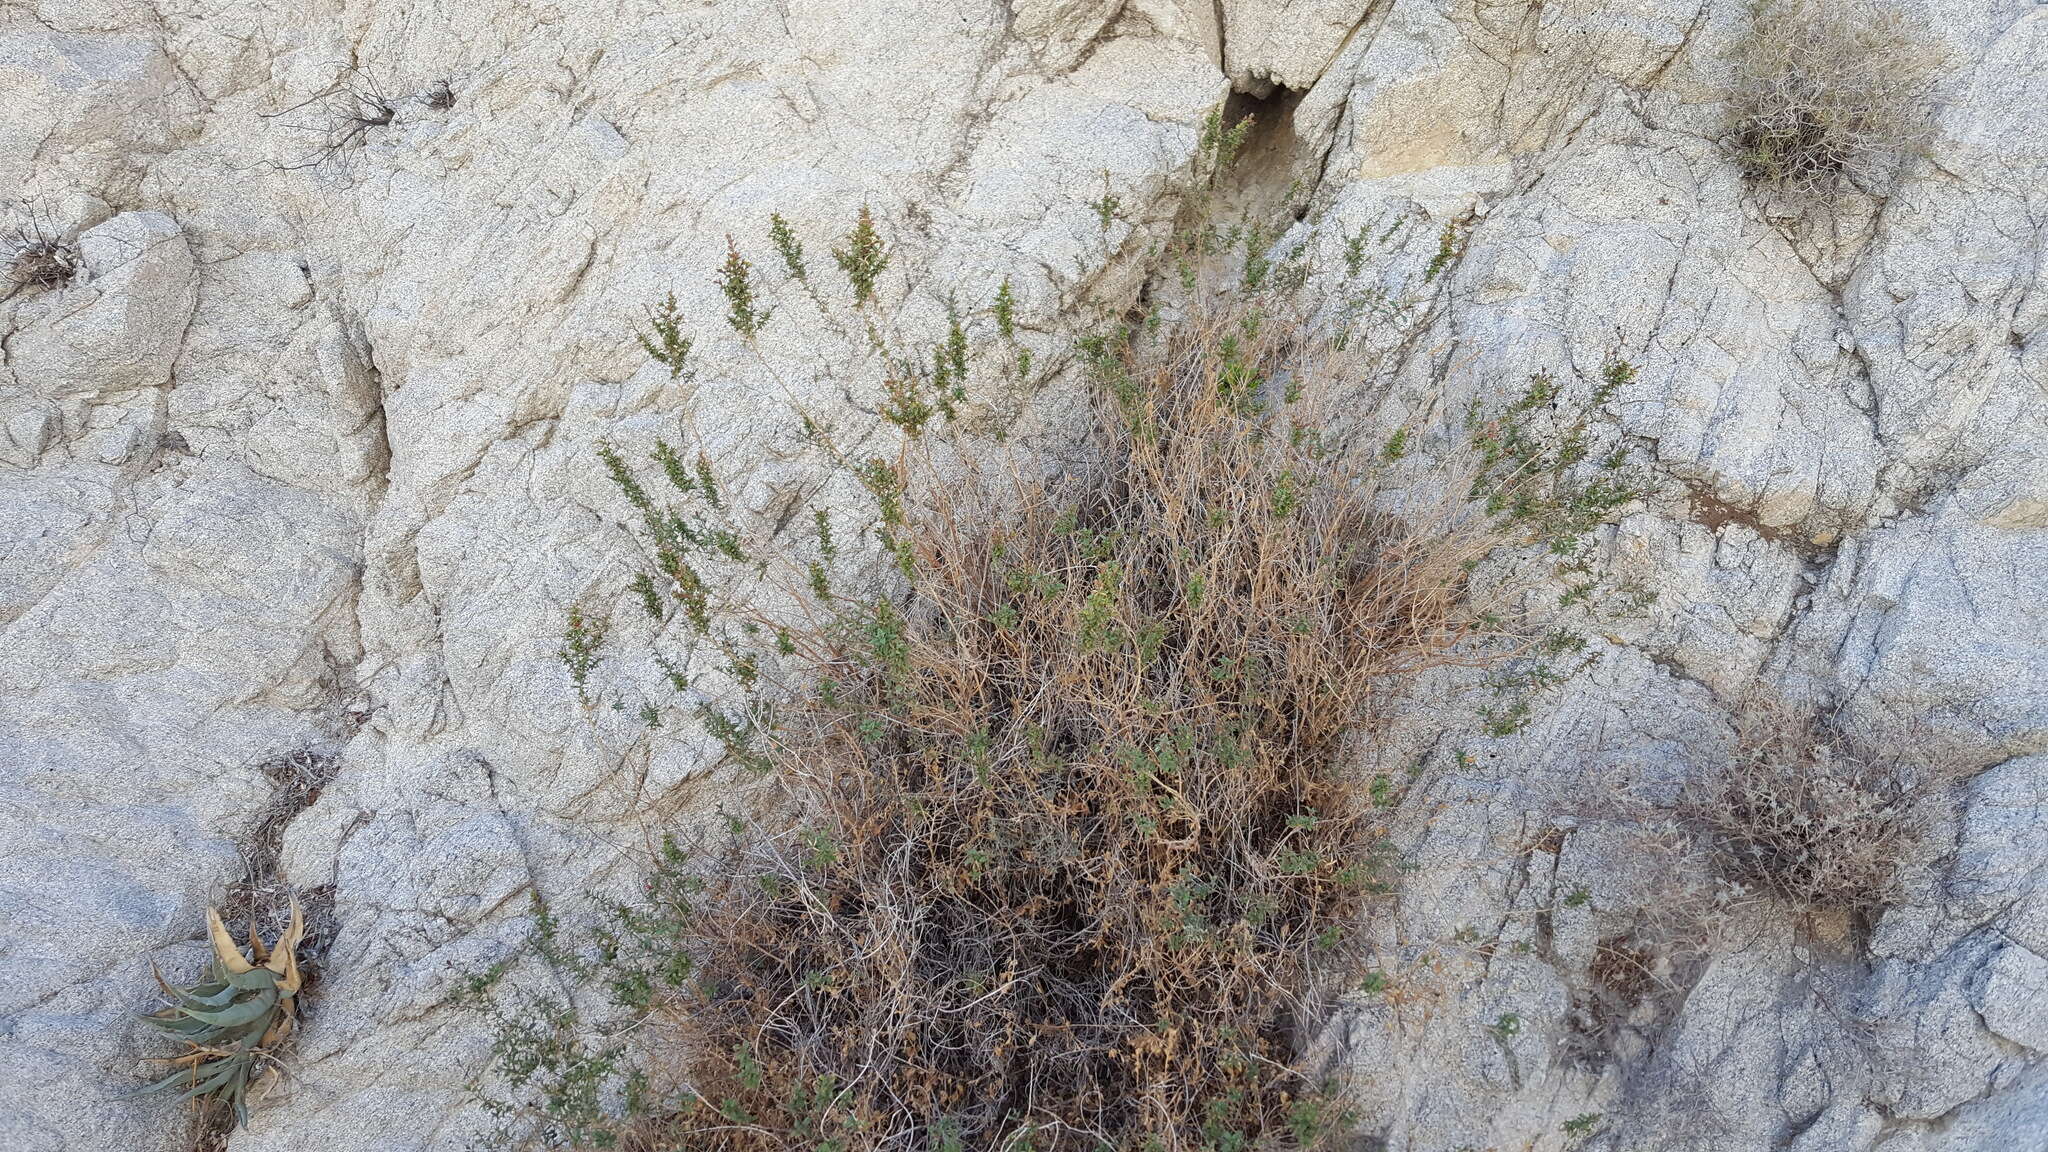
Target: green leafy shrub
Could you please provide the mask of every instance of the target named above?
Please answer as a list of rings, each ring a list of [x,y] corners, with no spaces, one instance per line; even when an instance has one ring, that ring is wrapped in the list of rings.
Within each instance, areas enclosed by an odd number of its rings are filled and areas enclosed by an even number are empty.
[[[650,331],[637,334],[642,348],[651,358],[669,368],[670,379],[680,379],[689,369],[688,359],[693,340],[681,335],[681,320],[674,294],[670,292],[658,308],[650,307],[648,311]]]
[[[1338,994],[1365,978],[1356,942],[1392,863],[1381,824],[1399,786],[1348,757],[1374,702],[1434,666],[1488,666],[1538,648],[1518,610],[1527,577],[1473,574],[1504,549],[1554,563],[1619,500],[1556,394],[1445,432],[1434,473],[1411,467],[1422,436],[1404,432],[1399,451],[1330,421],[1320,404],[1361,377],[1338,337],[1289,300],[1303,278],[1260,268],[1261,289],[1221,290],[1200,271],[1239,241],[1194,225],[1161,263],[1196,271],[1175,311],[1102,323],[1074,346],[1094,404],[1086,466],[1051,475],[966,432],[967,380],[982,364],[957,311],[927,355],[909,356],[872,321],[860,327],[887,372],[880,414],[902,434],[891,456],[851,456],[809,415],[805,433],[872,506],[857,538],[817,509],[812,534],[749,533],[701,458],[694,472],[664,443],[652,453],[676,503],[658,501],[613,447],[601,454],[653,561],[632,587],[642,606],[690,637],[689,657],[655,657],[724,754],[736,785],[720,819],[679,826],[663,841],[642,900],[618,908],[589,955],[562,947],[544,916],[538,947],[558,972],[604,988],[633,1021],[629,1043],[588,1040],[567,1001],[501,1007],[497,1071],[524,1099],[497,1107],[544,1142],[651,1149],[1177,1152],[1326,1147],[1349,1131],[1341,1090],[1302,1064],[1308,1040]],[[886,250],[866,209],[835,259],[869,312]],[[587,696],[597,662],[579,613],[562,650],[576,689]],[[1013,363],[1016,300],[1006,281],[994,296],[995,360]],[[720,662],[726,695],[702,692],[689,668],[706,655]],[[1233,152],[1243,133],[1211,123],[1206,149]],[[779,221],[770,230],[779,252],[800,250]]]

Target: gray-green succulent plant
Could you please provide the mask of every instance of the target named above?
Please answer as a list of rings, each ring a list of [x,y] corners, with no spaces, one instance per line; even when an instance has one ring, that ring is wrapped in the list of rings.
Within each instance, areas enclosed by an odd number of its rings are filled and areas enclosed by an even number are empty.
[[[157,980],[173,1002],[143,1019],[184,1042],[189,1050],[177,1056],[158,1059],[175,1066],[173,1073],[143,1088],[141,1092],[179,1090],[178,1100],[209,1098],[227,1101],[238,1125],[247,1122],[246,1101],[253,1083],[275,1065],[272,1054],[292,1029],[296,1014],[295,998],[303,982],[295,951],[304,936],[304,915],[296,899],[292,900],[290,925],[269,948],[251,927],[247,954],[236,943],[216,910],[208,909],[209,929],[214,956],[205,979],[186,987],[174,987],[157,974]]]

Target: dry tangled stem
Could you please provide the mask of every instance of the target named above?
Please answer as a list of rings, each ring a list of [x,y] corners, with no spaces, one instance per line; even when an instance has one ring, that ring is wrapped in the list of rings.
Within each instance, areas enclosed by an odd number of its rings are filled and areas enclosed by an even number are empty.
[[[1928,95],[1944,55],[1900,10],[1881,0],[1761,0],[1753,8],[1753,29],[1736,47],[1729,143],[1751,182],[1791,193],[1827,197],[1849,188],[1882,194],[1905,159],[1923,148],[1931,136]]]
[[[944,497],[895,526],[910,577],[903,605],[848,613],[800,641],[797,662],[831,689],[785,710],[763,755],[772,776],[748,831],[723,846],[708,889],[683,914],[707,982],[666,1002],[696,1106],[655,1126],[700,1148],[781,1149],[806,1132],[835,1135],[847,1148],[1195,1148],[1232,1133],[1260,1146],[1314,1146],[1339,1129],[1336,1107],[1296,1069],[1296,1053],[1353,965],[1345,947],[1378,876],[1375,807],[1337,753],[1376,689],[1398,673],[1456,658],[1487,628],[1460,593],[1466,564],[1495,543],[1482,516],[1416,527],[1374,511],[1373,474],[1319,447],[1314,427],[1248,417],[1244,379],[1272,379],[1288,349],[1276,338],[1251,338],[1225,352],[1241,317],[1214,317],[1152,356],[1120,355],[1102,473],[1084,485],[1023,485],[1006,523]],[[901,460],[876,482],[900,493],[913,477]]]
[[[307,99],[276,112],[261,114],[266,121],[296,115],[286,126],[315,137],[316,142],[307,153],[295,161],[276,165],[283,171],[318,168],[332,164],[348,165],[353,150],[365,142],[371,131],[392,124],[397,115],[398,102],[367,72],[351,63],[332,85]],[[454,100],[450,92],[448,107]]]
[[[55,289],[67,285],[78,271],[78,257],[73,245],[59,233],[31,217],[30,222],[16,228],[8,238],[6,264],[11,291]]]
[[[1830,727],[1787,707],[1748,704],[1738,722],[1738,740],[1728,759],[1689,790],[1679,805],[1684,820],[1702,834],[1723,880],[1811,911],[1868,911],[1894,903],[1929,855],[1933,803],[1953,781],[1953,774],[1900,754],[1878,754],[1861,747]]]
[[[1476,595],[1469,574],[1504,542],[1506,521],[1455,477],[1443,498],[1389,491],[1384,453],[1341,450],[1307,399],[1351,377],[1291,323],[1233,303],[1087,350],[1098,387],[1096,465],[1080,476],[959,479],[963,442],[913,438],[895,460],[849,461],[881,509],[877,537],[894,590],[874,599],[836,591],[824,566],[785,556],[780,604],[804,604],[805,623],[763,613],[739,631],[696,625],[757,688],[740,712],[707,711],[707,723],[754,780],[722,829],[667,849],[641,906],[624,908],[595,965],[622,1002],[643,1013],[634,1045],[653,1054],[626,1080],[624,1116],[592,1120],[604,1060],[547,1055],[549,1023],[500,1036],[500,1063],[517,1087],[542,1074],[558,1139],[637,1148],[861,1150],[1317,1148],[1349,1134],[1340,1090],[1303,1065],[1310,1036],[1359,971],[1355,942],[1390,864],[1378,816],[1387,796],[1354,755],[1374,700],[1425,667],[1489,663],[1517,644],[1510,587]],[[776,637],[779,655],[741,653],[740,636]],[[708,480],[671,474],[686,493],[716,496]],[[700,586],[679,566],[672,587]]]

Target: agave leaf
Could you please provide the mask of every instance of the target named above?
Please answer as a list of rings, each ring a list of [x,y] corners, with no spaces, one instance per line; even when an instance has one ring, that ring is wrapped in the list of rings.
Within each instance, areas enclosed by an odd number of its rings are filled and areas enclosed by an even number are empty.
[[[277,983],[277,977],[266,968],[253,968],[247,972],[227,976],[227,983],[239,989],[248,990],[273,988]]]
[[[277,1019],[272,1022],[260,1038],[257,1047],[262,1050],[267,1050],[272,1048],[288,1036],[294,1025],[294,1019],[290,1011],[279,1012]]]
[[[135,1089],[122,1095],[126,1096],[139,1095],[168,1090],[182,1083],[192,1083],[196,1078],[196,1072],[191,1069],[182,1068],[161,1079]]]
[[[230,985],[221,986],[210,992],[216,986],[209,984],[202,984],[185,989],[171,988],[171,993],[181,1006],[204,1009],[216,1009],[231,1003],[242,990]]]
[[[194,1043],[188,1052],[175,1057],[146,1057],[147,1061],[191,1067],[215,1059],[228,1058],[236,1053],[232,1049],[202,1045]]]
[[[152,966],[152,974],[173,1003],[144,1019],[184,1041],[189,1050],[177,1056],[151,1059],[172,1065],[174,1071],[137,1092],[177,1089],[179,1101],[205,1097],[224,1098],[233,1110],[238,1126],[247,1123],[247,1100],[257,1068],[264,1068],[266,1076],[276,1070],[264,1061],[265,1050],[287,1038],[296,1022],[292,999],[303,983],[295,952],[305,935],[304,912],[294,896],[290,926],[268,947],[252,926],[247,952],[236,945],[217,909],[208,909],[208,932],[213,955],[206,980],[181,988],[173,986]]]
[[[185,1037],[198,1036],[212,1030],[214,1026],[204,1021],[191,1018],[181,1013],[176,1009],[167,1009],[165,1014],[148,1015],[144,1019],[160,1029]]]
[[[233,997],[235,987],[216,980],[203,981],[187,988],[178,988],[168,983],[152,961],[150,965],[153,976],[164,993],[183,1004],[206,1008],[217,1007],[228,1003]],[[167,1009],[159,1015],[168,1015],[172,1011]]]
[[[256,966],[244,956],[229,933],[217,910],[208,908],[209,934],[216,960],[229,974],[247,973]]]
[[[187,1016],[214,1026],[225,1028],[252,1023],[277,1006],[277,994],[271,990],[263,990],[250,999],[217,1011],[190,1009],[179,1009]]]
[[[192,1015],[216,1018],[206,1021],[212,1032],[210,1039],[216,1043],[233,1043],[249,1037],[253,1033],[260,1033],[277,1010],[277,1004],[262,997],[238,1002],[226,1008],[203,1013],[193,1010]]]
[[[294,953],[285,953],[285,962],[282,975],[278,979],[277,986],[286,998],[296,995],[302,985],[302,976]]]
[[[237,1079],[247,1075],[247,1058],[238,1056],[209,1065],[209,1069],[218,1068],[204,1080],[187,1089],[177,1097],[178,1102],[221,1090]]]
[[[215,1040],[220,1043],[244,1044],[257,1042],[272,1022],[272,1017],[277,1013],[273,1012],[247,1023],[221,1029]]]
[[[183,1099],[216,1089],[233,1078],[238,1064],[246,1065],[250,1057],[247,1052],[225,1052],[209,1049],[204,1054],[218,1057],[210,1062],[180,1068],[167,1076],[133,1091],[130,1095],[166,1090],[184,1085],[187,1090],[179,1099]]]
[[[290,897],[291,919],[288,927],[278,939],[266,966],[272,973],[285,974],[288,966],[295,967],[295,951],[304,936],[304,921],[302,908],[294,894]]]

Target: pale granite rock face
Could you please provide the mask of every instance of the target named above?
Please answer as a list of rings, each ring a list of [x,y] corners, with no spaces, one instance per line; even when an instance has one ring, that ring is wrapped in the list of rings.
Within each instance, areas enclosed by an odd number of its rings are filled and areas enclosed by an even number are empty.
[[[916,321],[1012,282],[1034,348],[1063,302],[1133,293],[1208,111],[1227,96],[1262,115],[1254,202],[1299,208],[1288,244],[1332,255],[1361,227],[1388,238],[1366,275],[1398,292],[1458,225],[1441,309],[1398,372],[1396,409],[1435,422],[1545,370],[1579,382],[1619,355],[1639,368],[1613,407],[1661,489],[1602,537],[1603,557],[1658,591],[1520,738],[1439,743],[1401,839],[1417,870],[1375,940],[1418,995],[1358,1000],[1339,1028],[1376,1146],[1931,1152],[2025,1145],[2048,1115],[2043,996],[2048,967],[2048,295],[2040,283],[2048,191],[2048,9],[2024,0],[1919,0],[1911,8],[1945,45],[1934,144],[1885,196],[1844,204],[1831,231],[1748,189],[1720,142],[1728,50],[1748,20],[1745,0],[1501,3],[1464,0],[960,0],[501,3],[29,0],[0,13],[0,196],[76,247],[77,276],[0,302],[0,1084],[0,1146],[32,1150],[179,1148],[183,1133],[166,1103],[126,1096],[151,1048],[149,963],[191,969],[204,910],[259,852],[280,757],[317,748],[336,769],[276,844],[276,867],[334,918],[287,1083],[262,1101],[232,1148],[462,1149],[482,1128],[461,1087],[487,1060],[488,1035],[450,1001],[465,979],[523,940],[535,892],[573,909],[634,880],[638,800],[688,784],[707,763],[705,742],[578,711],[555,653],[568,605],[615,595],[631,557],[592,445],[671,434],[685,414],[750,511],[771,516],[803,481],[791,399],[830,415],[852,441],[879,434],[867,386],[787,327],[767,331],[764,370],[673,380],[626,333],[666,291],[692,316],[722,313],[711,274],[731,232],[765,263],[768,213],[786,216],[818,266],[864,203],[899,245],[885,294]],[[1690,993],[1588,1032],[1602,959],[1669,887],[1633,826],[1584,804],[1589,773],[1676,779],[1727,754],[1729,703],[1764,682],[1870,727],[1906,725],[1970,772],[1925,886],[1848,935],[1754,912],[1734,941],[1677,965]],[[1025,426],[1056,446],[1070,396],[1036,400]],[[704,323],[702,359],[733,360],[728,333]],[[1089,201],[1118,201],[1106,230]]]

